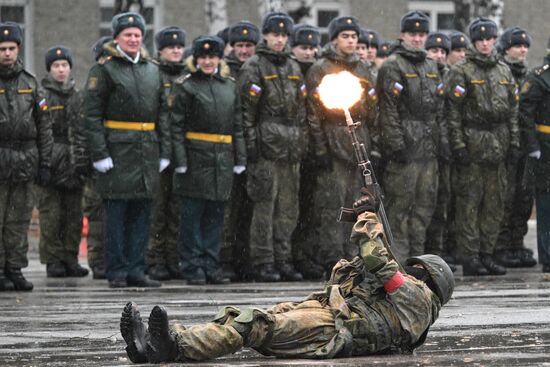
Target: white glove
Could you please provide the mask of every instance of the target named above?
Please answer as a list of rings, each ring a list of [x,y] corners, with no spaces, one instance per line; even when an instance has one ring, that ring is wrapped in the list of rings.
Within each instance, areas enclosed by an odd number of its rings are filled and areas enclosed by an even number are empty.
[[[170,165],[170,161],[169,159],[161,158],[159,162],[159,173],[163,171]]]
[[[233,167],[233,172],[238,175],[239,175],[245,171],[246,169],[247,168],[243,165],[237,165]]]
[[[98,171],[102,173],[105,173],[114,167],[114,165],[111,157],[107,157],[107,158],[94,162],[93,163],[93,167]]]
[[[182,174],[186,173],[187,169],[187,166],[180,166],[175,169],[175,172],[178,173]]]
[[[541,151],[539,150],[535,151],[534,151],[528,154],[528,156],[533,158],[540,159],[541,155]]]

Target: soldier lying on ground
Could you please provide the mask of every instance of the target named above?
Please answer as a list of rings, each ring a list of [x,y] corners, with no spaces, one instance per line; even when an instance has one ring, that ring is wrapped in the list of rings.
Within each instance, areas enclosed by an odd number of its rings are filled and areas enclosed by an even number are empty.
[[[424,342],[430,326],[437,320],[440,308],[451,298],[454,287],[453,275],[448,266],[442,259],[434,255],[424,255],[407,259],[405,269],[409,275],[402,274],[397,263],[389,259],[384,244],[386,240],[382,227],[375,213],[377,208],[376,200],[369,196],[364,196],[353,205],[359,216],[352,233],[352,239],[360,248],[360,255],[350,261],[341,260],[334,266],[331,277],[324,290],[311,294],[305,301],[281,303],[266,311],[256,308],[240,310],[235,307],[225,307],[212,322],[187,328],[178,324],[170,327],[165,309],[156,305],[150,314],[148,327],[142,320],[136,304],[130,301],[123,310],[120,327],[122,335],[127,344],[126,351],[131,361],[138,363],[142,362],[195,361],[206,360],[237,352],[244,347],[249,347],[264,355],[289,358],[302,358],[323,359],[385,353],[410,353]]]

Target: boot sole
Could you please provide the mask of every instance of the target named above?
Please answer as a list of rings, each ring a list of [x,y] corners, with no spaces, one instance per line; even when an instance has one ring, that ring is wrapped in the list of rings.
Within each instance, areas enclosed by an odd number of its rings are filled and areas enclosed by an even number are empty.
[[[141,322],[141,318],[139,315],[139,311],[136,310],[137,316],[134,316],[134,308],[135,304],[131,302],[125,306],[123,311],[120,323],[120,328],[122,336],[126,343],[127,344],[126,351],[129,358],[133,363],[143,363],[147,361],[145,350],[140,351],[137,345],[136,340],[134,333],[133,327],[134,319],[138,317]]]

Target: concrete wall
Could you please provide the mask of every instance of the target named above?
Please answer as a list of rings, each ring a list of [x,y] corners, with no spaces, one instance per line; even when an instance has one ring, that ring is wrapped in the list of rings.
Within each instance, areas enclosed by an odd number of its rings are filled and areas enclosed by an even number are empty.
[[[408,0],[350,0],[350,4],[351,14],[355,16],[360,20],[362,24],[368,28],[376,30],[381,34],[382,39],[387,40],[392,40],[397,38],[399,34],[399,26],[402,15],[406,13],[408,9]]]

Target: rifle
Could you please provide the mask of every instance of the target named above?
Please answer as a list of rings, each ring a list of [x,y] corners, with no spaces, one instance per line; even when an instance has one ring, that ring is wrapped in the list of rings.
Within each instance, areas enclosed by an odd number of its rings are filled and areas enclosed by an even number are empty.
[[[381,188],[376,178],[373,167],[367,153],[364,143],[360,142],[356,133],[356,129],[360,126],[360,122],[354,122],[349,111],[346,107],[344,110],[346,122],[354,150],[357,162],[362,177],[364,189],[379,202],[378,216],[383,226],[386,239],[385,244],[386,249],[390,257],[397,262],[402,272],[404,272],[404,268],[392,252],[393,236],[383,203],[383,197]],[[338,221],[343,222],[351,222],[355,223],[357,220],[357,216],[354,210],[349,208],[341,207]]]

